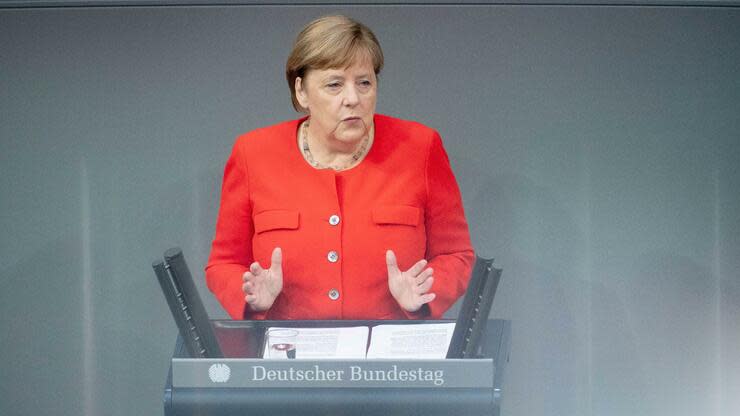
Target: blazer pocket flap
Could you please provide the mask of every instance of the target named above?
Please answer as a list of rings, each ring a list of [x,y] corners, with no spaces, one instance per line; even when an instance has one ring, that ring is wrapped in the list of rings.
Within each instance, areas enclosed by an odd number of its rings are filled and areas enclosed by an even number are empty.
[[[415,226],[419,225],[420,209],[412,206],[383,206],[373,209],[372,216],[372,220],[377,224],[399,224],[404,225]]]
[[[271,230],[286,229],[297,229],[299,225],[299,212],[286,210],[268,210],[254,216],[255,233],[260,233]]]

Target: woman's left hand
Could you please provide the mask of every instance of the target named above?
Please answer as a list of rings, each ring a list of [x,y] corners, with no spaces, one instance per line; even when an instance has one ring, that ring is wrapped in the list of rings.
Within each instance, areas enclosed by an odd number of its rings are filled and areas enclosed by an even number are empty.
[[[386,261],[388,272],[388,283],[391,294],[402,308],[408,312],[416,312],[425,304],[431,302],[437,296],[433,293],[428,293],[432,286],[434,278],[433,277],[433,268],[425,268],[427,265],[427,261],[423,259],[419,261],[406,271],[401,271],[398,266],[396,257],[393,251],[389,250],[386,253]]]

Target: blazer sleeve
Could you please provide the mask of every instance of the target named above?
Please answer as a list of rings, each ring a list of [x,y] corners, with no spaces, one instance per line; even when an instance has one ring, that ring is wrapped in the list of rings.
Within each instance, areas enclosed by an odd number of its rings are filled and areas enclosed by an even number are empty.
[[[432,319],[439,319],[465,291],[474,261],[474,254],[459,188],[453,173],[439,134],[435,131],[427,157],[426,170],[427,205],[425,211],[425,224],[427,236],[426,257],[433,271],[434,281],[431,291],[436,294],[436,298],[429,304],[429,314]]]
[[[252,250],[253,225],[250,199],[248,171],[240,141],[237,141],[225,166],[220,205],[214,238],[206,270],[206,281],[209,289],[216,297],[232,319],[261,319],[265,313],[251,313],[246,306],[245,294],[242,289],[243,275],[254,260]]]

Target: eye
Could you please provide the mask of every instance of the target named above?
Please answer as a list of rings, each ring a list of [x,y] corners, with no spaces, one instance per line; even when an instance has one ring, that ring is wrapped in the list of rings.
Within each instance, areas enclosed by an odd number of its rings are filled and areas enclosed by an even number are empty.
[[[326,87],[330,89],[337,89],[341,87],[341,84],[338,82],[332,82],[326,85]]]

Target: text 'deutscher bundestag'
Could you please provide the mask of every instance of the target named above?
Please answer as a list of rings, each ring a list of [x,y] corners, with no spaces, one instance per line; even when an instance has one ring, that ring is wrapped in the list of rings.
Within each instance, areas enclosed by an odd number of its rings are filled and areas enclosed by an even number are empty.
[[[219,388],[419,388],[492,388],[494,367],[492,359],[451,359],[429,360],[358,360],[354,361],[234,359],[202,359],[174,358],[172,362],[172,383],[174,387]]]

